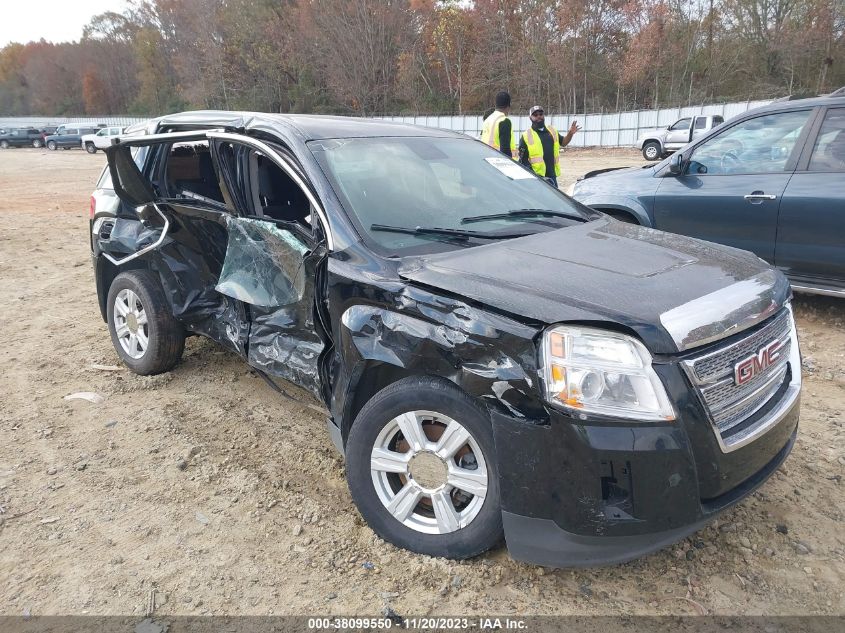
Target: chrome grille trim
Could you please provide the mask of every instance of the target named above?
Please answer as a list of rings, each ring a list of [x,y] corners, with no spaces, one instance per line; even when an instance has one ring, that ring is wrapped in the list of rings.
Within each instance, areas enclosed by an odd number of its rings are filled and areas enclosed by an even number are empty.
[[[713,421],[722,435],[761,409],[780,388],[787,374],[788,367],[786,363],[782,363],[779,371],[769,377],[764,384],[738,402],[727,408],[721,410],[712,416]]]
[[[788,304],[784,309],[759,330],[718,350],[682,361],[681,365],[695,388],[704,406],[723,452],[729,452],[747,444],[773,426],[775,414],[782,411],[788,402],[794,402],[800,392],[801,382],[800,354],[791,308]],[[783,343],[781,359],[744,385],[736,385],[733,376],[734,364],[775,340]],[[790,387],[784,392],[774,410],[761,419],[746,427],[739,426],[764,407],[781,388],[788,378]],[[735,427],[741,427],[732,432]]]
[[[694,371],[695,382],[700,385],[715,381],[722,377],[732,374],[733,364],[742,358],[755,352],[766,343],[770,342],[776,338],[782,341],[788,340],[790,332],[790,314],[788,310],[784,310],[763,328],[740,340],[728,347],[717,350],[688,362]]]

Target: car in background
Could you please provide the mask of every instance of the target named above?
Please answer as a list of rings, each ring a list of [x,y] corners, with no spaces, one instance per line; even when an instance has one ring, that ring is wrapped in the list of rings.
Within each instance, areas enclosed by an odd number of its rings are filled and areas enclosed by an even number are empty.
[[[625,221],[748,250],[784,271],[795,290],[845,297],[845,95],[835,95],[773,103],[737,116],[657,165],[589,172],[572,187],[574,199]]]
[[[49,125],[47,126],[43,126],[38,128],[41,135],[42,143],[41,141],[41,146],[45,146],[45,140],[47,136],[55,134],[59,126],[55,125]]]
[[[5,149],[12,147],[33,147],[38,148],[42,146],[42,138],[39,130],[32,128],[19,128],[15,129],[6,129],[0,136],[0,148]]]
[[[82,147],[81,140],[83,135],[98,133],[100,126],[72,124],[64,124],[59,127],[54,134],[46,136],[44,140],[46,146],[49,150],[54,151],[59,148],[66,149],[77,147]]]
[[[666,128],[646,131],[640,134],[634,146],[641,151],[646,160],[656,161],[681,148],[700,136],[724,122],[724,118],[719,115],[702,115],[698,116],[682,118]]]
[[[82,135],[81,144],[88,153],[96,153],[98,149],[104,150],[111,144],[111,140],[119,136],[123,133],[123,127],[110,126],[112,127],[104,127],[95,133]]]

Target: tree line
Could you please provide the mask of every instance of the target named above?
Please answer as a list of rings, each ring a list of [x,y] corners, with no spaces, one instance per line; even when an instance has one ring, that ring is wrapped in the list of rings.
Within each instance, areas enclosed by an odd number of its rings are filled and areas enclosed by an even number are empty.
[[[518,108],[538,103],[550,110],[573,113],[638,109],[827,92],[845,85],[845,0],[131,0],[124,13],[108,12],[93,17],[79,42],[9,44],[0,50],[0,115],[157,114],[195,108],[350,114],[417,113],[459,114],[487,110],[498,90],[509,90]]]

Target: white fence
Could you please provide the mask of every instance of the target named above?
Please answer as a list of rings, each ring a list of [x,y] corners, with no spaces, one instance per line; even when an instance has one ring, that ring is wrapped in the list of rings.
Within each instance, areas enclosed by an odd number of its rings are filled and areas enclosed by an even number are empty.
[[[642,131],[668,126],[681,118],[704,114],[721,115],[725,120],[751,109],[765,105],[772,101],[748,101],[734,103],[602,114],[563,114],[547,113],[546,121],[564,134],[572,121],[577,121],[583,130],[573,137],[570,147],[613,147],[632,146]],[[476,136],[480,134],[483,120],[481,116],[397,116],[377,117],[384,120],[448,129]],[[521,132],[531,126],[528,115],[521,116],[510,113],[515,129]]]
[[[576,114],[563,114],[547,113],[546,121],[564,133],[572,121],[576,121],[583,128],[572,140],[570,147],[613,147],[632,146],[642,131],[667,126],[681,118],[702,114],[722,115],[726,120],[747,110],[768,104],[771,101],[746,101],[732,103],[614,113]],[[483,118],[479,115],[446,116],[424,115],[382,116],[377,119],[452,130],[477,137],[480,132]],[[127,125],[145,120],[145,117],[114,116],[110,117],[32,117],[0,118],[0,128],[54,125],[65,123],[79,123],[113,125]],[[526,130],[530,125],[529,116],[512,114],[511,118],[517,131]]]

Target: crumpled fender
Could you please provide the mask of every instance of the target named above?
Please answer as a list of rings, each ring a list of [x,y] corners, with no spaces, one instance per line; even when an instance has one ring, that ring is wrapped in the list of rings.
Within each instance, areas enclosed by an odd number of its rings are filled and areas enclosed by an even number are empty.
[[[332,410],[336,420],[341,420],[344,438],[351,426],[350,400],[358,390],[373,390],[368,383],[377,367],[382,376],[386,368],[394,373],[397,380],[408,375],[436,375],[450,380],[470,395],[480,399],[484,404],[509,416],[531,424],[545,424],[549,419],[537,395],[537,360],[534,340],[541,330],[447,297],[410,286],[403,286],[394,296],[394,305],[389,306],[358,303],[346,307],[341,316],[335,348],[340,358],[335,366],[343,368],[343,375],[336,376]]]

